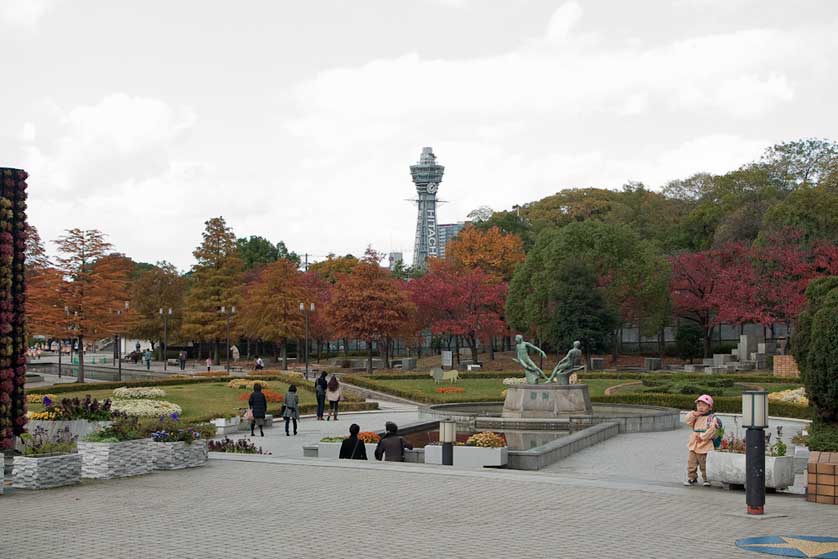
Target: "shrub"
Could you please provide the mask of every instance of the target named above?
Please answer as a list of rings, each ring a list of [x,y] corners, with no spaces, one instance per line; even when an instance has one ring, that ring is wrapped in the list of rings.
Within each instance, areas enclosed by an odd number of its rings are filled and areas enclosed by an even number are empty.
[[[243,438],[235,441],[225,436],[224,440],[218,441],[212,440],[208,441],[208,451],[213,452],[239,453],[244,454],[249,454],[270,455],[271,453],[267,451],[263,451],[262,447],[257,448],[255,444],[247,439]]]
[[[834,425],[828,424],[821,421],[814,421],[811,427],[808,442],[809,449],[813,451],[838,452],[838,428]]]
[[[470,436],[466,442],[466,446],[473,446],[487,448],[498,448],[506,446],[507,443],[502,435],[492,432],[481,432]]]
[[[91,442],[118,442],[145,438],[145,434],[142,429],[138,417],[121,416],[114,419],[109,427],[106,427],[95,432],[87,435],[84,440]]]
[[[54,435],[50,436],[45,428],[38,426],[32,432],[21,434],[21,438],[23,445],[22,453],[26,456],[38,456],[75,453],[77,449],[76,441],[77,437],[71,433],[68,427],[57,431]]]
[[[676,350],[678,357],[684,360],[693,360],[691,359],[703,356],[703,336],[701,328],[696,324],[689,322],[678,325],[675,337]]]
[[[110,420],[113,416],[111,401],[107,399],[101,402],[87,394],[83,399],[75,398],[70,399],[66,398],[62,399],[57,411],[61,420],[77,420],[82,419],[92,421],[105,421]],[[50,407],[45,399],[44,406]]]
[[[690,395],[651,393],[624,393],[605,396],[592,396],[591,401],[599,403],[647,405],[675,408],[682,410],[690,410],[695,409],[694,396]],[[812,409],[784,402],[769,401],[769,414],[773,416],[806,419],[812,419]],[[714,399],[715,403],[714,410],[721,413],[741,413],[742,401],[740,397],[721,397]]]
[[[380,437],[376,432],[363,431],[358,434],[358,439],[365,443],[377,443],[380,441]]]

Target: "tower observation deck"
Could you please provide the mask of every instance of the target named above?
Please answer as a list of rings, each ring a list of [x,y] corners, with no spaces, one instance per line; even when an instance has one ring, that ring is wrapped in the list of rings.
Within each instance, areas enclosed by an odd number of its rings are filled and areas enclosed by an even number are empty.
[[[439,257],[439,237],[437,227],[437,216],[436,212],[437,200],[436,196],[444,171],[444,166],[438,165],[435,156],[431,147],[423,147],[418,164],[410,166],[411,175],[417,191],[417,205],[418,209],[413,264],[414,268],[424,268],[429,257]]]

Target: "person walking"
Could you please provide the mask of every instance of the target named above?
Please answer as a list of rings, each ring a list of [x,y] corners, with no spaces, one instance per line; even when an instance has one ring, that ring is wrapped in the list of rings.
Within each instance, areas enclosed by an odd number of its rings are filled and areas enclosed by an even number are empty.
[[[342,395],[342,389],[336,375],[333,374],[327,385],[326,398],[329,402],[330,408],[329,416],[327,416],[327,421],[332,417],[336,422],[338,419],[338,408]]]
[[[207,373],[211,371],[212,363],[212,358],[210,357],[209,356],[206,360]]]
[[[344,459],[367,460],[365,445],[358,437],[360,430],[359,425],[353,423],[349,428],[350,436],[343,440],[340,451],[339,459]]]
[[[327,374],[324,370],[315,382],[315,393],[317,404],[317,420],[324,420],[324,414],[326,397],[327,385],[328,383],[326,379]]]
[[[286,436],[290,436],[289,429],[289,423],[293,421],[293,433],[296,437],[297,433],[299,416],[299,409],[298,411],[299,401],[296,386],[292,384],[289,387],[288,391],[285,396],[282,414],[284,419]]]
[[[249,397],[248,404],[252,414],[250,429],[251,429],[251,436],[255,436],[254,428],[258,425],[260,430],[260,436],[264,436],[263,427],[265,423],[267,408],[267,401],[265,396],[262,392],[262,387],[260,383],[254,383],[253,387],[253,391]]]
[[[185,369],[187,358],[186,351],[182,350],[179,353],[178,357],[180,369],[182,371],[186,370]]]
[[[263,370],[264,368],[264,363],[261,357],[257,355],[255,362],[255,370]]]
[[[151,350],[147,348],[143,353],[143,358],[145,362],[147,370],[150,370],[151,361],[152,359],[152,355]]]
[[[403,462],[405,457],[404,452],[405,449],[413,449],[413,445],[398,434],[398,428],[396,424],[388,421],[385,425],[386,434],[379,442],[375,451],[375,458],[378,460],[390,461]]]

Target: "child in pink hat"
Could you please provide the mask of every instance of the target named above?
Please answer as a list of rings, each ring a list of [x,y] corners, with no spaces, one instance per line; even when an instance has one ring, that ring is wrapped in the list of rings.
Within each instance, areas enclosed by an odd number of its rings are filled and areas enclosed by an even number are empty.
[[[689,454],[688,458],[687,479],[683,485],[692,486],[697,483],[697,471],[700,466],[704,486],[711,486],[707,479],[706,464],[707,453],[714,449],[713,441],[717,428],[717,422],[712,412],[714,401],[710,395],[703,394],[695,400],[696,410],[689,412],[683,421],[693,429],[688,444]]]

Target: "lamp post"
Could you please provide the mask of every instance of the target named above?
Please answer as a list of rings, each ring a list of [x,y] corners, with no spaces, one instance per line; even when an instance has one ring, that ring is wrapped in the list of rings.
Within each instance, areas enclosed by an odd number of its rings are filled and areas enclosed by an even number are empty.
[[[440,440],[442,444],[442,465],[453,465],[453,447],[456,440],[456,422],[450,419],[441,420],[439,424]]]
[[[117,349],[116,354],[118,365],[118,371],[117,382],[121,381],[122,368],[121,359],[122,355],[121,348],[121,344],[122,340],[120,334],[116,334],[117,345]],[[124,305],[124,309],[118,309],[116,313],[118,317],[118,328],[121,329],[121,321],[119,318],[123,313],[128,311],[129,307],[129,302],[125,300]]]
[[[764,515],[765,493],[765,441],[764,430],[768,425],[768,400],[766,391],[744,391],[742,397],[743,425],[746,429],[746,478],[745,482],[747,513],[753,515]]]
[[[227,340],[226,344],[227,348],[226,353],[226,371],[229,376],[230,370],[230,324],[231,318],[236,312],[235,305],[228,308],[222,306],[218,312],[226,317],[226,328]]]
[[[304,314],[305,320],[305,346],[304,351],[305,369],[304,378],[308,380],[309,368],[308,354],[309,342],[309,314],[315,310],[315,305],[312,301],[307,309],[305,303],[300,302],[299,307],[300,311]]]
[[[164,371],[167,371],[167,326],[169,317],[172,315],[172,309],[173,308],[169,307],[166,313],[163,308],[159,308],[159,314],[163,319],[164,332],[162,354],[163,361],[164,367]],[[229,320],[228,322],[228,339],[229,337]],[[228,340],[228,346],[229,344],[229,338]],[[229,369],[229,363],[228,365],[228,371]]]

